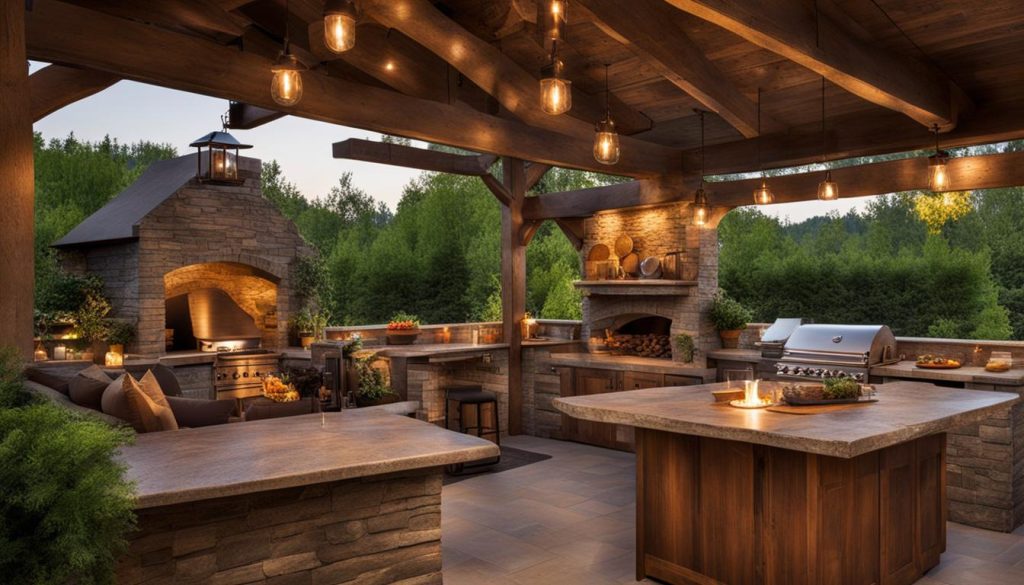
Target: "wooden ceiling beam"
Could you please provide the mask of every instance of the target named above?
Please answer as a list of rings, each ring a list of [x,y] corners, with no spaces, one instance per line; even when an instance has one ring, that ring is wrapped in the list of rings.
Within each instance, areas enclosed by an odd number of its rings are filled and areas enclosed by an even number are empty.
[[[903,114],[926,126],[938,125],[943,132],[956,126],[959,112],[970,108],[969,100],[949,79],[936,69],[913,58],[895,54],[878,45],[864,42],[823,12],[816,21],[812,6],[801,0],[665,0],[670,4],[683,11],[715,24],[758,46],[787,58],[823,76],[831,82],[868,101]]]
[[[271,62],[265,58],[196,37],[127,20],[53,0],[39,0],[27,17],[28,47],[30,58],[104,71],[146,83],[233,100],[312,119],[453,146],[479,152],[511,156],[557,166],[640,177],[657,176],[681,168],[681,151],[637,140],[632,141],[615,167],[605,167],[592,159],[592,138],[574,137],[469,110],[335,78],[316,71],[303,75],[304,97],[298,105],[286,108],[275,104],[270,97]]]
[[[135,0],[71,0],[71,2],[101,12],[141,22],[175,28],[187,28],[193,30],[218,34],[230,37],[238,37],[244,33],[245,28],[241,20],[230,14],[227,8],[212,0],[165,0],[142,2]]]
[[[285,113],[277,110],[273,110],[235,101],[229,103],[227,127],[234,129],[249,130],[273,121],[285,116]]]
[[[756,104],[739,90],[704,54],[702,50],[672,20],[671,8],[661,0],[632,0],[628,3],[617,0],[578,0],[578,5],[589,11],[595,25],[630,48],[636,55],[659,70],[665,78],[701,103],[704,107],[720,116],[747,138],[758,136],[758,126]],[[765,119],[762,127],[769,128],[777,126],[775,122]]]
[[[528,191],[534,188],[544,176],[553,166],[540,163],[528,163],[525,169],[526,173],[526,190]]]
[[[568,115],[551,116],[541,110],[539,102],[539,86],[537,78],[495,47],[469,32],[425,0],[363,0],[361,8],[383,25],[396,29],[439,56],[493,97],[513,116],[533,126],[545,128],[581,138],[593,136],[595,123],[604,116],[604,101],[577,90],[573,90],[573,106]],[[613,113],[621,135],[649,129],[651,123],[646,117],[623,106]],[[627,149],[632,142],[624,138],[622,148]],[[615,173],[614,167],[610,167],[609,172]]]
[[[692,201],[693,188],[686,188],[676,182],[642,180],[575,191],[545,194],[527,199],[524,205],[524,219],[535,220],[573,218],[608,210]],[[912,191],[928,191],[928,162],[926,157],[913,158],[832,169],[832,178],[837,181],[842,199]],[[947,169],[952,189],[960,191],[1024,186],[1024,152],[950,158]],[[817,187],[825,171],[768,177],[768,183],[775,195],[777,203],[812,202],[817,200]],[[704,183],[711,207],[725,209],[753,205],[752,194],[761,179]]]
[[[107,73],[58,65],[49,65],[30,75],[29,82],[32,120],[35,122],[68,105],[102,91],[120,81],[120,77]]]
[[[489,175],[489,169],[497,160],[496,155],[463,155],[396,144],[355,138],[333,143],[333,158],[376,163],[428,171],[473,176]]]

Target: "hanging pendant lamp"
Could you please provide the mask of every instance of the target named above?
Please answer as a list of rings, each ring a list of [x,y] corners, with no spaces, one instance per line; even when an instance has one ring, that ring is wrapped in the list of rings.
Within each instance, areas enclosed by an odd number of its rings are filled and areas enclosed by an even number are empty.
[[[703,181],[705,168],[704,161],[705,132],[704,121],[705,112],[702,110],[697,110],[700,120],[700,160],[701,158],[699,185],[694,197],[694,201],[691,206],[692,214],[692,223],[697,226],[705,226],[709,220],[710,212],[710,207],[708,202],[708,198],[703,188]]]
[[[761,89],[759,86],[757,97],[757,157],[758,167],[761,173],[761,182],[760,187],[754,190],[753,195],[755,205],[766,205],[774,203],[775,198],[773,193],[768,187],[761,161],[761,144],[762,140],[761,129]]]
[[[620,155],[619,137],[615,129],[615,125],[610,113],[610,94],[608,80],[608,64],[605,64],[605,100],[606,110],[604,119],[597,123],[595,129],[595,139],[593,151],[594,157],[597,162],[607,165],[613,165],[618,162]]]
[[[542,69],[542,77],[540,81],[541,107],[544,112],[553,115],[559,115],[569,111],[572,106],[571,81],[564,79],[564,64],[558,57],[557,47],[558,43],[556,39],[553,43],[550,64]]]
[[[333,53],[340,54],[352,49],[355,45],[356,37],[356,18],[357,14],[355,0],[326,0],[324,7],[323,15],[324,33],[324,41],[327,48]]]
[[[271,84],[271,95],[273,100],[281,106],[292,106],[298,103],[301,99],[303,91],[301,72],[305,67],[291,54],[288,30],[288,19],[289,11],[287,0],[285,6],[285,35],[282,50],[271,69],[274,75]]]
[[[817,193],[818,199],[824,201],[832,201],[839,198],[839,188],[837,183],[832,179],[831,170],[828,169],[823,181],[819,183]],[[825,78],[822,76],[821,95],[821,114],[822,160],[823,164],[827,164],[826,160],[827,156],[826,141],[825,94]]]
[[[949,158],[949,153],[940,149],[939,144],[939,137],[938,126],[934,124],[933,129],[935,140],[935,153],[928,158],[929,170],[929,188],[934,194],[951,190],[949,178],[947,170],[947,165]]]

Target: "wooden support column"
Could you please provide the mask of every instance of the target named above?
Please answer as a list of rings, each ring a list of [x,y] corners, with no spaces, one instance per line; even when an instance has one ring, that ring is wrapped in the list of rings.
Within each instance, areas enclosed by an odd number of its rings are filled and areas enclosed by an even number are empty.
[[[34,193],[33,141],[30,91],[25,39],[25,0],[0,0],[0,117],[0,196],[4,203],[4,213],[0,225],[0,281],[3,291],[0,295],[0,345],[16,347],[24,358],[30,359],[32,354],[34,285],[34,228],[33,217]]]
[[[520,324],[525,315],[526,279],[526,245],[521,237],[524,228],[523,205],[525,200],[527,179],[523,160],[505,157],[503,161],[503,185],[509,196],[509,203],[502,206],[501,267],[503,334],[504,340],[509,344],[508,355],[508,380],[509,386],[508,409],[508,428],[510,434],[522,434],[522,419],[523,397],[521,351],[522,338]]]

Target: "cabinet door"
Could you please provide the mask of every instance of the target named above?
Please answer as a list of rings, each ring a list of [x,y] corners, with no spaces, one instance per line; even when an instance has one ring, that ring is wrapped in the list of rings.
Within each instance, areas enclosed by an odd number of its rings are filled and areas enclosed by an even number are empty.
[[[628,371],[623,373],[623,390],[633,390],[649,388],[653,388],[665,386],[665,378],[662,374]]]
[[[619,389],[621,377],[618,371],[580,368],[575,370],[575,378],[576,396],[588,395],[610,393]],[[577,440],[585,443],[614,448],[619,447],[616,438],[616,425],[584,420],[576,420]]]

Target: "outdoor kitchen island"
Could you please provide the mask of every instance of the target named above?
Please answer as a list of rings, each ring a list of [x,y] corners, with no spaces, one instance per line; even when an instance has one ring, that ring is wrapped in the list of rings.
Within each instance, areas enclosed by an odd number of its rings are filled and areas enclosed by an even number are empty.
[[[674,584],[800,584],[841,583],[845,585],[912,584],[937,563],[946,546],[945,433],[1008,408],[1018,397],[1005,393],[940,388],[919,382],[899,382],[877,386],[879,401],[818,414],[805,415],[734,408],[725,403],[714,403],[711,391],[726,388],[726,384],[658,388],[555,399],[556,407],[571,417],[636,427],[637,479],[637,578],[651,577]]]
[[[137,531],[129,536],[129,547],[118,563],[117,582],[123,584],[162,582],[243,583],[310,583],[320,585],[347,582],[389,582],[441,583],[441,487],[443,466],[497,456],[499,448],[487,440],[449,431],[407,417],[362,410],[315,414],[139,435],[121,454],[129,479],[136,482]]]

